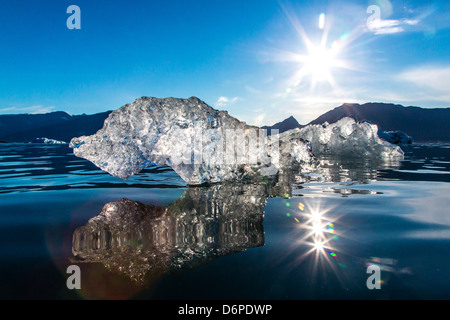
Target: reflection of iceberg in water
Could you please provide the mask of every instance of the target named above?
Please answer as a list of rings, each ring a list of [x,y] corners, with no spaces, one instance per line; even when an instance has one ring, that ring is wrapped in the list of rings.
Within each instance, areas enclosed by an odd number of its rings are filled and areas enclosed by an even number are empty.
[[[319,165],[314,169],[307,173],[300,174],[297,179],[300,183],[309,182],[348,182],[357,181],[361,183],[367,183],[376,180],[380,177],[380,172],[399,168],[401,164],[400,159],[352,159],[335,156],[322,156],[319,161]]]
[[[349,159],[334,155],[332,156],[320,156],[318,166],[308,172],[300,172],[293,175],[292,184],[293,182],[294,195],[303,195],[313,193],[317,195],[323,193],[333,193],[340,194],[345,197],[357,194],[361,195],[373,195],[382,194],[382,192],[368,189],[369,185],[375,181],[396,178],[391,176],[393,171],[401,166],[401,160],[371,159]]]
[[[270,184],[260,184],[236,185],[224,184],[207,187],[189,188],[183,196],[166,207],[147,205],[126,199],[122,199],[106,204],[100,213],[85,225],[75,230],[72,249],[76,262],[101,262],[111,271],[126,275],[138,282],[143,282],[147,274],[155,274],[186,267],[194,267],[208,262],[218,257],[243,251],[250,248],[264,245],[264,234],[263,227],[264,209],[269,192]]]

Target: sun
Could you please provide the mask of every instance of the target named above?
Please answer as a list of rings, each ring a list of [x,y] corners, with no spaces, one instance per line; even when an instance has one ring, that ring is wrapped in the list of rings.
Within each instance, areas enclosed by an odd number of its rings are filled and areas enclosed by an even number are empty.
[[[335,57],[335,53],[332,50],[321,47],[314,47],[309,49],[309,55],[305,57],[304,62],[303,71],[312,76],[312,81],[314,84],[318,82],[325,81],[332,83],[334,82],[331,71],[332,68],[338,65],[338,62]]]
[[[334,88],[336,88],[336,83],[333,76],[333,69],[345,67],[343,61],[339,59],[340,48],[336,42],[331,46],[327,48],[323,42],[319,45],[314,45],[308,38],[305,42],[307,50],[306,54],[296,54],[296,60],[298,63],[298,68],[296,73],[294,76],[294,86],[298,86],[305,78],[310,78],[311,86],[311,90],[313,90],[318,82],[322,82],[330,84]]]
[[[323,13],[319,14],[318,33],[314,32],[314,39],[321,35],[316,44],[305,30],[296,16],[288,8],[283,8],[288,20],[298,35],[301,45],[293,50],[281,51],[282,61],[290,61],[296,63],[297,67],[294,67],[294,74],[289,80],[289,93],[301,84],[310,83],[310,91],[314,91],[318,83],[328,84],[336,92],[339,88],[333,76],[337,69],[354,69],[351,62],[343,59],[346,47],[358,36],[357,31],[349,31],[344,33],[339,37],[333,40],[328,39],[330,31],[332,28],[331,22],[328,22],[327,16]]]

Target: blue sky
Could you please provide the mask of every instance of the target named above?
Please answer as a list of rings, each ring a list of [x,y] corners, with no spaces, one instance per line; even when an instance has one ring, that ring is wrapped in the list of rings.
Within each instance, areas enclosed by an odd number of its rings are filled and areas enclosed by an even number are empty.
[[[302,123],[307,123],[326,111],[347,102],[389,102],[428,107],[450,107],[450,1],[399,1],[393,0],[349,1],[196,0],[134,1],[99,0],[58,0],[52,1],[4,0],[0,9],[0,114],[45,112],[63,110],[73,114],[94,113],[117,108],[142,96],[187,98],[195,95],[215,108],[228,110],[231,114],[251,124],[272,124],[293,114]],[[67,7],[73,4],[81,8],[81,30],[70,30],[66,27]],[[380,8],[380,17],[372,24],[367,24],[374,11],[366,12],[371,4]]]

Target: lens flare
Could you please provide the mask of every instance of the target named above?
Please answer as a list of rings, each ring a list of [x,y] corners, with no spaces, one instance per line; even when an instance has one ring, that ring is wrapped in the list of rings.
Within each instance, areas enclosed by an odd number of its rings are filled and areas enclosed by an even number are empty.
[[[325,26],[325,14],[323,13],[322,12],[319,16],[319,29],[322,29],[323,30]]]

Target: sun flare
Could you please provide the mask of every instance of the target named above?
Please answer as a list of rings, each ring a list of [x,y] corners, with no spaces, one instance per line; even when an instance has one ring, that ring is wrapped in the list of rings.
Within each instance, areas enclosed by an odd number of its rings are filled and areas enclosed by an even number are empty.
[[[322,82],[329,83],[333,88],[336,85],[333,77],[332,70],[338,67],[342,67],[342,63],[338,58],[339,51],[337,47],[328,48],[323,45],[315,45],[309,42],[307,55],[297,55],[297,61],[300,63],[299,68],[295,76],[295,86],[299,85],[304,79],[305,77],[309,77],[311,81],[311,89],[314,89],[317,83]]]
[[[331,69],[336,63],[334,55],[332,50],[328,50],[324,48],[318,47],[314,47],[311,51],[307,57],[306,56],[304,67],[309,74],[313,77],[313,81],[317,82],[322,81],[328,81],[332,80]]]
[[[313,91],[319,83],[325,84],[330,86],[332,90],[340,90],[335,77],[337,69],[355,69],[351,62],[344,59],[345,53],[348,45],[359,36],[359,30],[346,31],[336,38],[329,39],[331,30],[333,32],[332,19],[323,13],[317,16],[319,17],[318,30],[311,29],[309,35],[291,9],[285,7],[284,11],[289,22],[295,30],[300,41],[301,47],[292,48],[281,52],[285,55],[281,59],[293,62],[297,64],[293,75],[289,80],[289,87],[287,92],[292,92],[295,88],[309,83],[310,91]]]

